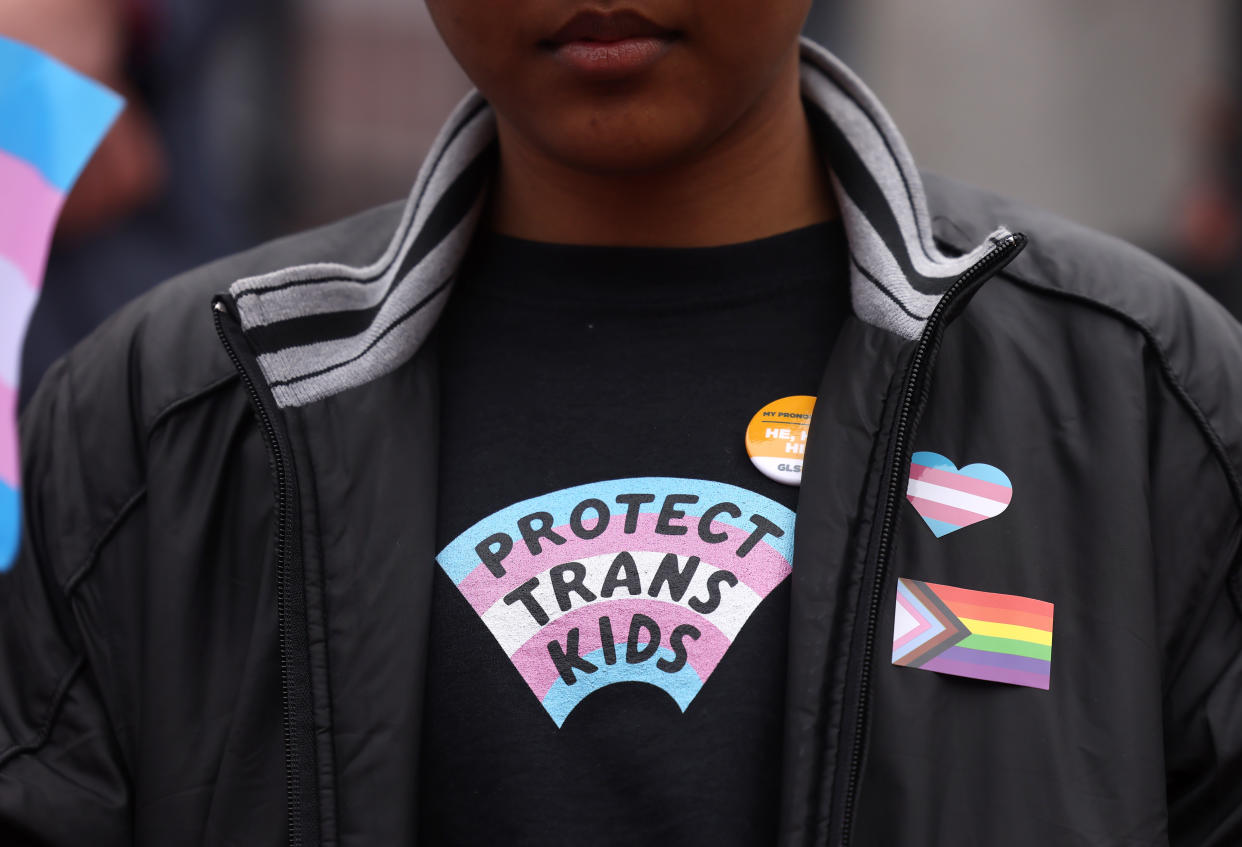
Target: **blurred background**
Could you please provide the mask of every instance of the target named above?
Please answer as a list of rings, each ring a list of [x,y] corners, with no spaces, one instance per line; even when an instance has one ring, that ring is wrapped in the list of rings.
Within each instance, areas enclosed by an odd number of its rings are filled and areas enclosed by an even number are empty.
[[[0,0],[0,32],[33,44],[125,93],[131,103],[66,204],[23,359],[23,401],[47,365],[120,305],[162,279],[216,257],[403,196],[439,126],[469,84],[439,41],[421,0]],[[1010,195],[1134,242],[1181,268],[1242,316],[1242,3],[1215,0],[817,0],[806,30],[852,65],[886,103],[922,167]]]

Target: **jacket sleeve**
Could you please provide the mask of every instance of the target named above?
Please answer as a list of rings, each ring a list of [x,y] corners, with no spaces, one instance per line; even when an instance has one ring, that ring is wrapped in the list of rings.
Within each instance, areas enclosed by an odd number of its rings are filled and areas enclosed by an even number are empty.
[[[131,842],[128,784],[118,745],[105,708],[82,629],[83,610],[74,606],[71,590],[73,573],[84,564],[79,554],[91,542],[92,522],[82,513],[79,492],[91,490],[81,477],[89,466],[80,454],[70,383],[63,361],[49,373],[23,419],[22,541],[16,562],[0,576],[0,845],[23,845],[123,845]]]
[[[1153,540],[1157,556],[1157,613],[1163,650],[1164,740],[1170,843],[1174,847],[1234,847],[1242,843],[1242,486],[1229,424],[1242,431],[1242,395],[1212,396],[1212,404],[1231,404],[1235,411],[1231,416],[1217,414],[1215,425],[1190,393],[1162,378],[1159,398],[1152,402],[1151,497]]]

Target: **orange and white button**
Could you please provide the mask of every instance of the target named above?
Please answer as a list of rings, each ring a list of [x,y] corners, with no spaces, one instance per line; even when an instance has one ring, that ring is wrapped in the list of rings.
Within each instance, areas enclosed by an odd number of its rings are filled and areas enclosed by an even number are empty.
[[[797,486],[801,483],[804,456],[815,400],[814,396],[799,395],[782,398],[766,405],[755,414],[748,425],[745,437],[747,452],[757,469],[766,476],[780,483]]]

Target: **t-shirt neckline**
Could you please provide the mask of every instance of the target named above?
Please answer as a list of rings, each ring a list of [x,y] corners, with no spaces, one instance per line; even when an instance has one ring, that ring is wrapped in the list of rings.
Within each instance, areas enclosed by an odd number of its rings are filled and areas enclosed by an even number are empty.
[[[654,306],[714,302],[734,302],[767,296],[777,289],[835,278],[837,270],[845,265],[848,250],[841,221],[828,221],[745,242],[706,247],[644,247],[566,244],[536,241],[484,230],[476,235],[462,268],[461,278],[474,293],[522,300],[537,299],[545,303]]]

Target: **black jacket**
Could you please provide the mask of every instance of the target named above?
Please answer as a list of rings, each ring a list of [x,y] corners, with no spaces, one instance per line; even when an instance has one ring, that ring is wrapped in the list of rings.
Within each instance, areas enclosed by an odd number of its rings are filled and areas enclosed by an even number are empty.
[[[808,45],[803,70],[807,108],[832,168],[850,244],[854,310],[827,365],[807,447],[794,550],[781,843],[789,845],[1238,845],[1242,839],[1242,328],[1193,286],[1139,250],[940,178],[921,180],[888,117],[846,69]],[[448,124],[409,200],[216,263],[170,282],[123,310],[51,371],[24,418],[25,537],[17,565],[0,579],[0,843],[7,845],[399,845],[414,843],[423,671],[434,551],[439,377],[429,335],[476,219],[495,151],[490,110],[472,96]],[[898,577],[1040,599],[1056,606],[1049,691],[893,666],[889,650]],[[913,451],[1002,467],[1012,482],[1012,503],[993,519],[936,538],[904,496]]]

